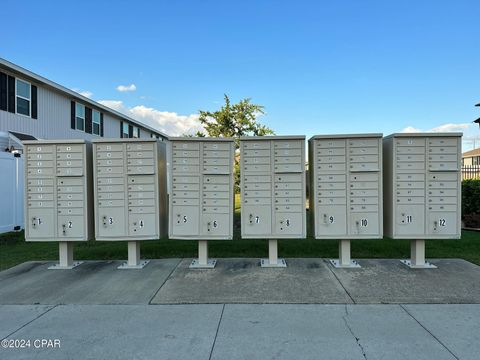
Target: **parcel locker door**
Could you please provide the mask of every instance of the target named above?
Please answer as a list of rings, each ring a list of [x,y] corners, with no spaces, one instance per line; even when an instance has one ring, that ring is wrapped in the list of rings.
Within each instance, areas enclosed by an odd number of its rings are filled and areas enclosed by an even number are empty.
[[[98,220],[98,235],[101,237],[113,237],[117,236],[122,237],[126,235],[125,228],[125,209],[122,205],[122,207],[98,207],[98,214],[97,212]]]
[[[395,226],[396,224],[395,233],[397,235],[408,235],[406,236],[424,235],[425,231],[425,224],[424,205],[396,205],[396,215]]]
[[[157,234],[156,227],[156,218],[155,214],[129,214],[129,236],[153,236]]]
[[[302,219],[303,221],[302,213],[289,213],[275,212],[275,234],[282,235],[293,235],[297,236],[302,234],[303,230],[303,224]]]
[[[428,215],[428,227],[429,235],[457,235],[457,212],[430,212]]]
[[[173,206],[171,217],[172,217],[173,229],[173,235],[182,236],[198,236],[199,232],[199,218],[200,210],[198,206]]]
[[[231,214],[202,214],[202,235],[221,236],[226,237],[230,235],[230,224]]]
[[[256,206],[244,205],[244,209],[242,212],[242,228],[245,235],[270,235],[272,232],[271,206],[261,205]]]
[[[346,212],[346,206],[318,206],[315,213],[316,221],[316,236],[333,235],[347,235]]]
[[[28,209],[28,224],[25,224],[28,231],[28,238],[49,238],[53,239],[55,237],[54,218],[54,208],[44,209],[40,209],[36,208],[34,209]]]
[[[62,215],[57,217],[57,230],[58,238],[62,239],[63,238],[85,238],[85,223],[84,216],[80,215]]]
[[[378,213],[374,212],[374,213],[361,212],[357,213],[350,213],[350,234],[353,235],[375,235],[375,236],[379,235],[379,218]]]

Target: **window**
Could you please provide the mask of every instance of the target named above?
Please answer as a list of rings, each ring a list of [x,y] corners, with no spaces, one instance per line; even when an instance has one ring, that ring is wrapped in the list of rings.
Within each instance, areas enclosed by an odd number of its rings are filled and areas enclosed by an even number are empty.
[[[122,138],[129,138],[129,127],[128,123],[124,122],[122,126]]]
[[[84,131],[85,129],[85,106],[81,104],[77,103],[76,104],[76,129]]]
[[[100,128],[101,116],[99,111],[93,110],[92,119],[92,133],[96,135],[100,135]]]
[[[30,116],[31,98],[31,87],[30,83],[17,79],[16,82],[16,110],[17,114],[25,115],[26,116]]]
[[[139,128],[137,127],[133,127],[133,138],[139,138]]]

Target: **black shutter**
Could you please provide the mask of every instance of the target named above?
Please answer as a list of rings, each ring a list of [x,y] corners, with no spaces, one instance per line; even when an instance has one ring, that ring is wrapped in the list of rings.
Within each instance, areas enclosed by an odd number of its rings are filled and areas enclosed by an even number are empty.
[[[103,113],[101,113],[100,116],[100,136],[103,137],[104,135],[104,122]]]
[[[37,119],[38,113],[37,91],[37,87],[33,85],[31,87],[31,116],[33,119]]]
[[[8,76],[8,111],[12,113],[15,113],[15,78],[12,76]]]
[[[133,136],[133,126],[131,125],[129,125],[129,138],[132,138]]]
[[[71,101],[71,128],[74,129],[76,128],[76,123],[75,119],[76,111],[76,103],[73,101]]]
[[[85,107],[85,132],[89,133],[90,135],[92,132],[92,109],[87,107]]]
[[[0,73],[0,110],[8,111],[7,110],[7,75],[4,73]]]
[[[123,138],[123,121],[120,121],[120,138]]]
[[[141,131],[139,127],[137,131],[138,138],[142,137],[140,135],[140,131]]]

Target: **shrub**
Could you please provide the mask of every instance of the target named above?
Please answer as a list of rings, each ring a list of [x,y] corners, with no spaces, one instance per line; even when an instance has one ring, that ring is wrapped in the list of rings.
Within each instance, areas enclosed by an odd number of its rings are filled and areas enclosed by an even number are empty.
[[[470,180],[466,180],[462,181],[462,218],[468,215],[476,214],[480,214],[480,179],[474,179]]]

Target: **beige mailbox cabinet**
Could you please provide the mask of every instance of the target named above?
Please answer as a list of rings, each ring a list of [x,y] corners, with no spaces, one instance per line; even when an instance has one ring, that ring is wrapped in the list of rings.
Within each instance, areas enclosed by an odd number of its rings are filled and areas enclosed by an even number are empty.
[[[235,149],[233,139],[227,138],[200,138],[174,137],[170,139],[169,161],[170,165],[170,186],[169,209],[170,213],[169,224],[169,238],[174,239],[191,239],[199,240],[199,258],[194,260],[191,265],[192,268],[210,268],[215,266],[215,260],[208,258],[208,240],[227,240],[233,238],[234,182],[233,169]]]
[[[412,239],[411,260],[403,262],[414,267],[427,267],[431,264],[425,263],[424,244],[425,239],[460,239],[461,221],[461,175],[460,171],[461,157],[461,133],[400,133],[388,136],[383,140],[384,158],[384,184],[385,188],[384,201],[385,215],[384,220],[385,234],[394,239]]]
[[[83,140],[46,140],[44,141],[24,141],[25,160],[25,233],[26,241],[59,241],[60,263],[52,267],[60,269],[72,268],[81,263],[73,261],[73,241],[85,241],[93,238],[93,208],[91,158],[91,144]]]
[[[93,141],[95,196],[95,227],[97,240],[123,240],[128,241],[128,262],[120,268],[143,268],[149,261],[140,261],[140,240],[155,240],[166,235],[167,223],[166,154],[166,143],[154,139],[99,139]]]
[[[269,259],[262,259],[262,266],[285,266],[284,259],[277,259],[277,239],[284,238],[306,238],[305,146],[305,136],[269,136],[267,137],[240,137],[240,143],[241,199],[241,228],[242,238],[259,238],[270,239],[269,246]]]
[[[356,262],[350,260],[350,239],[375,238],[383,238],[382,165],[382,134],[353,134],[349,135],[322,135],[312,137],[309,141],[310,204],[311,223],[315,239],[340,239],[339,245],[340,255],[339,260],[332,260],[333,265],[344,267],[357,266]]]

